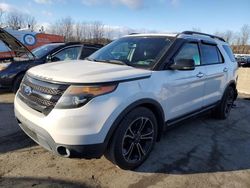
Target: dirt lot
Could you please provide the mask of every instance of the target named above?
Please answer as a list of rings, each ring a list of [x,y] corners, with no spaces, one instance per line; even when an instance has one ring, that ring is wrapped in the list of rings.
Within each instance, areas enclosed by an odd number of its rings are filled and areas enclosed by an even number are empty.
[[[68,159],[57,157],[36,144],[32,141],[18,128],[13,115],[13,94],[2,93],[0,96],[0,187],[121,187],[190,187],[194,188],[209,187],[222,187],[226,188],[235,187],[239,188],[244,187],[250,187],[250,100],[241,95],[237,101],[230,118],[224,121],[215,120],[206,115],[196,119],[182,123],[182,125],[168,131],[164,135],[162,140],[157,144],[148,160],[136,171],[125,171],[117,168],[104,158],[97,160],[90,160]]]

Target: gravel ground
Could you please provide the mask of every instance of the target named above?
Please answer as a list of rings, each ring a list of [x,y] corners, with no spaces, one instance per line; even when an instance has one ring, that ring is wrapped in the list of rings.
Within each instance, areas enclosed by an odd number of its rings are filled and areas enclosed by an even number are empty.
[[[232,187],[243,188],[250,188],[250,182],[250,98],[246,95],[240,95],[229,119],[228,120],[220,121],[213,119],[208,115],[184,122],[180,125],[166,132],[161,141],[157,143],[148,160],[140,167],[134,171],[125,171],[118,168],[104,158],[91,160],[77,159],[67,159],[56,156],[37,145],[22,132],[15,121],[13,113],[13,94],[3,93],[0,96],[0,187],[90,187],[168,187],[190,187],[194,188],[209,187],[221,187],[228,188]]]

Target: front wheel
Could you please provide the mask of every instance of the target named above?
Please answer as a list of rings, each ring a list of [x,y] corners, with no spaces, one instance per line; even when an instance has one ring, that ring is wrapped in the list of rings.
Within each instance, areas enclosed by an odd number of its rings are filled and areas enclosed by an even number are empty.
[[[118,166],[123,169],[133,169],[137,167],[143,163],[149,155],[155,143],[157,135],[157,122],[155,117],[153,113],[148,109],[143,107],[140,107],[133,110],[126,115],[115,132],[113,137],[108,147],[108,149],[105,155],[110,161]]]

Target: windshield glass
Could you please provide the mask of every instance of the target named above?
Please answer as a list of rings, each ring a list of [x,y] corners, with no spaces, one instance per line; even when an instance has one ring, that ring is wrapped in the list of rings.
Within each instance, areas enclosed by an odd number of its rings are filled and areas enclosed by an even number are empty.
[[[150,68],[154,66],[154,65],[161,56],[165,50],[169,47],[173,39],[172,37],[160,36],[155,36],[141,37],[136,36],[132,37],[125,37],[117,40],[104,47],[93,54],[87,59],[91,60],[111,63],[115,61],[119,61],[125,64],[136,67],[146,68]]]
[[[37,58],[41,58],[46,55],[50,52],[57,47],[61,45],[62,44],[46,44],[48,45],[44,45],[36,48],[32,50],[32,52]]]

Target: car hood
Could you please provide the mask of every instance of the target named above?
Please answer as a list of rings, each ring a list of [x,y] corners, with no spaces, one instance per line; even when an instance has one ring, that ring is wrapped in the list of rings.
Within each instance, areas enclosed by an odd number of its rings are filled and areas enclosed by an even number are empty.
[[[107,63],[95,62],[84,60],[77,60],[75,61],[65,61],[53,63],[49,63],[37,66],[29,69],[28,73],[29,75],[38,79],[43,80],[58,82],[75,83],[103,83],[107,82],[120,81],[145,77],[151,76],[151,70],[140,69],[125,65],[120,65]]]
[[[29,54],[35,58],[34,54],[23,44],[17,39],[9,33],[3,29],[1,27],[0,30],[0,39],[9,49],[15,53],[15,55],[20,57],[21,56],[25,54],[29,55]]]

